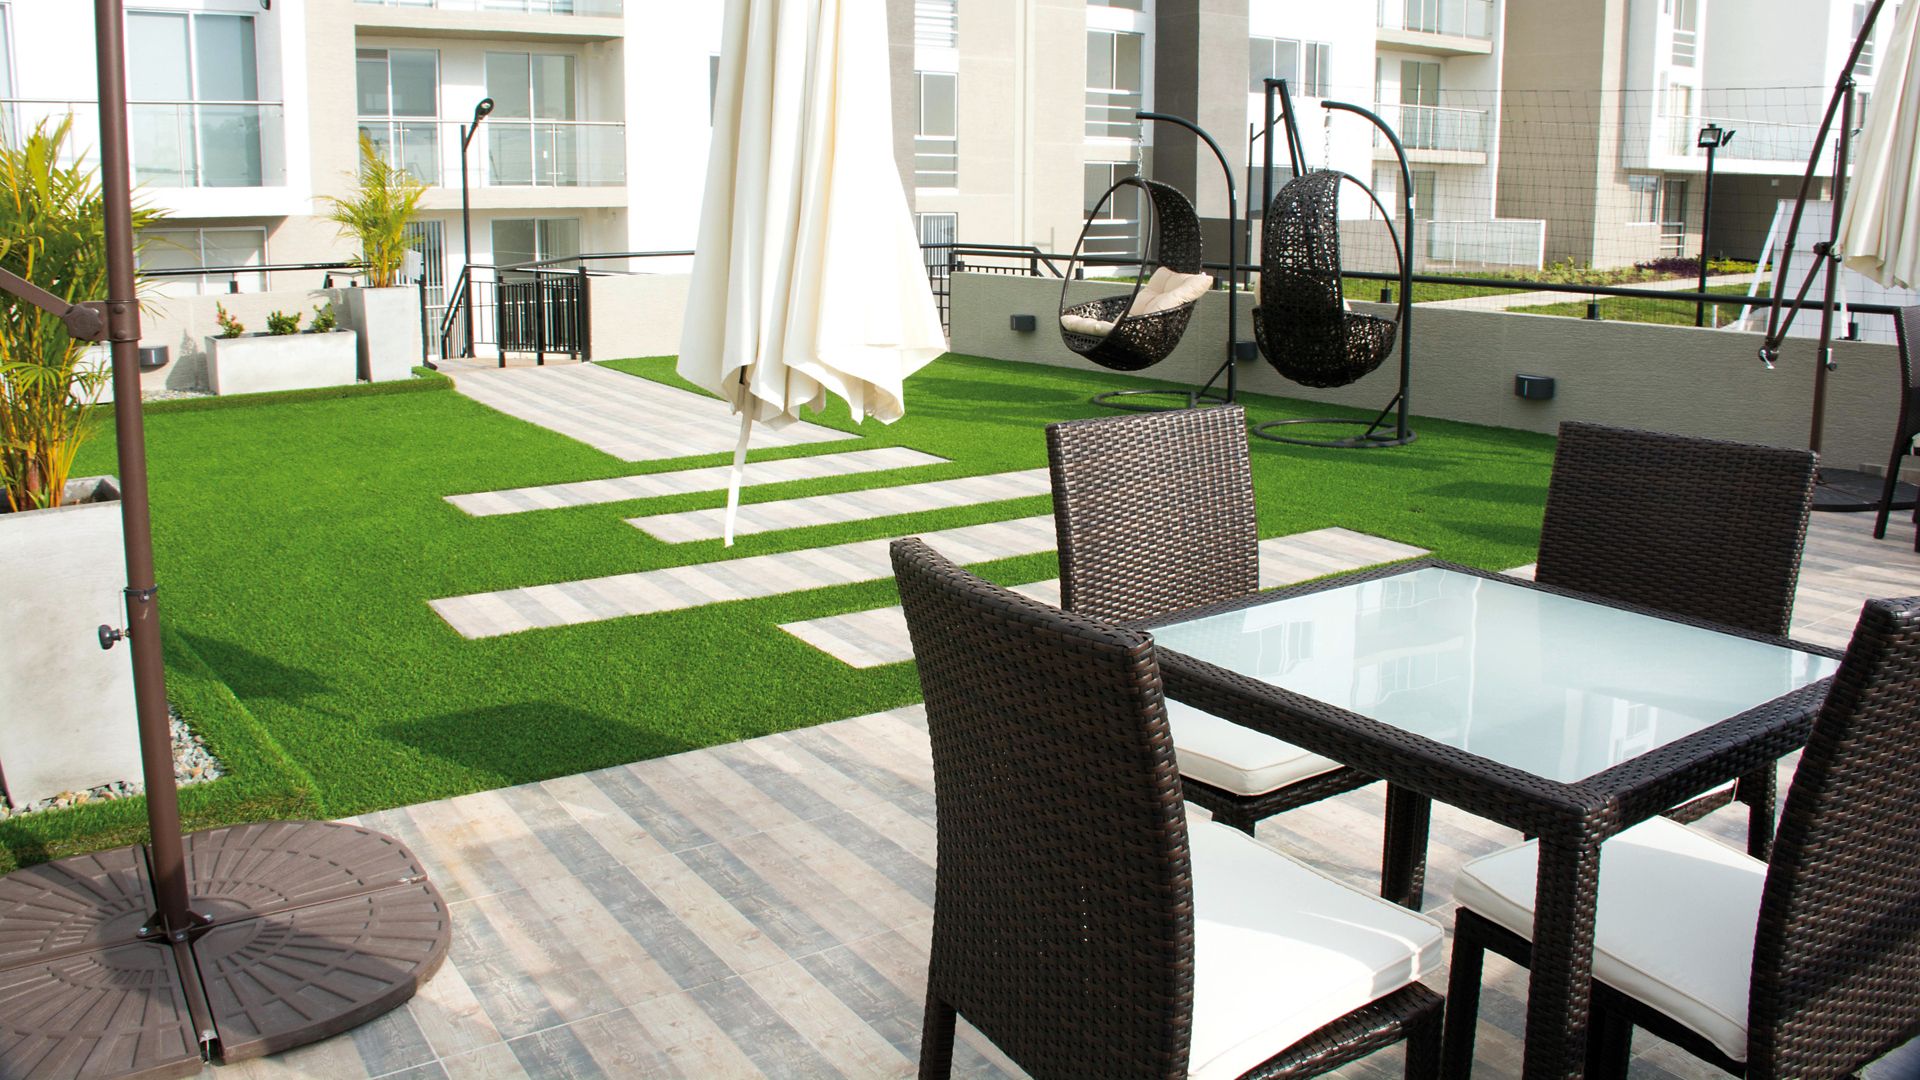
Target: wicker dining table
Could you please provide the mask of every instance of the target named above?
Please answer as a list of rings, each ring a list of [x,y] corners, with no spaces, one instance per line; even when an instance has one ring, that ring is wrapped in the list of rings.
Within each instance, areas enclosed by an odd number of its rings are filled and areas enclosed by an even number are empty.
[[[1388,782],[1388,808],[1382,894],[1418,907],[1431,801],[1436,800],[1540,838],[1536,914],[1527,1011],[1524,1077],[1582,1076],[1588,1023],[1595,907],[1603,841],[1627,828],[1739,777],[1766,769],[1804,744],[1837,665],[1837,651],[1621,605],[1567,590],[1428,559],[1338,577],[1140,621],[1156,638],[1167,696],[1311,750]]]

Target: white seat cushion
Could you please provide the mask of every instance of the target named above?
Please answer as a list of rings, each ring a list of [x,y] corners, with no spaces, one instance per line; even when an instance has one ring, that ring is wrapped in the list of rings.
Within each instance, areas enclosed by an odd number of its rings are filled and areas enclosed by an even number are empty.
[[[1746,1061],[1749,984],[1759,909],[1767,865],[1690,828],[1658,817],[1619,834],[1603,846],[1594,956],[1594,977],[1693,1029],[1735,1060]],[[1530,842],[1466,864],[1455,883],[1455,895],[1460,904],[1531,941],[1537,862],[1537,844]]]
[[[1129,309],[1129,314],[1147,314],[1175,308],[1200,298],[1212,288],[1214,278],[1207,274],[1181,274],[1162,267],[1134,299]]]
[[[1068,313],[1060,315],[1060,323],[1063,329],[1073,333],[1091,337],[1104,338],[1112,332],[1116,323],[1096,319],[1086,316]]]
[[[1440,968],[1444,931],[1434,920],[1329,878],[1235,830],[1188,814],[1195,917],[1195,991],[1189,1075],[1206,1080],[1238,1076],[1323,1026]]]
[[[1180,771],[1185,776],[1238,795],[1255,796],[1340,768],[1339,763],[1255,730],[1170,699],[1166,705]]]

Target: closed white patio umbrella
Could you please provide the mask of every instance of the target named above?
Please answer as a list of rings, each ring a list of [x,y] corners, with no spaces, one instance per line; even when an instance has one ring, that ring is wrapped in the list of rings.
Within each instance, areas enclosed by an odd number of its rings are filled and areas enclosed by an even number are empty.
[[[727,0],[708,173],[677,371],[685,378],[725,397],[742,420],[724,534],[730,546],[740,478],[753,422],[779,426],[797,418],[803,405],[818,411],[831,393],[847,401],[857,422],[871,416],[889,424],[904,414],[904,378],[947,349],[893,150],[889,57],[884,0]]]
[[[1844,265],[1884,285],[1912,288],[1920,281],[1920,49],[1916,49],[1916,35],[1920,33],[1920,2],[1901,3],[1890,40],[1884,42],[1870,109],[1843,215],[1838,248],[1844,255]]]

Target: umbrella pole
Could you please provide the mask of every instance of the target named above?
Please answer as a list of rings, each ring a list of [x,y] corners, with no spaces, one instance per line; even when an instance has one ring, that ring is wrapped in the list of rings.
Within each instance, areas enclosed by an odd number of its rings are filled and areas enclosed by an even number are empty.
[[[95,0],[102,184],[108,285],[106,312],[112,359],[118,469],[128,586],[125,591],[128,625],[125,632],[131,651],[144,781],[151,838],[148,850],[156,905],[154,929],[179,940],[202,921],[190,912],[158,620],[138,357],[140,329],[134,262],[125,72],[125,32],[122,0]]]
[[[1827,378],[1832,367],[1832,337],[1839,266],[1838,249],[1850,154],[1850,141],[1853,125],[1855,83],[1850,76],[1841,83],[1841,122],[1837,135],[1836,162],[1831,201],[1830,232],[1825,251],[1825,288],[1816,358],[1809,447],[1816,455],[1820,453],[1823,433]]]

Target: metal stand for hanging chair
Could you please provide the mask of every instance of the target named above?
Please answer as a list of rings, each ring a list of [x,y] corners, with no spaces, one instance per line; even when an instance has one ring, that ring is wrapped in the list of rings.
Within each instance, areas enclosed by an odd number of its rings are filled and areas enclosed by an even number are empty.
[[[1176,347],[1199,300],[1180,306],[1177,323],[1146,324],[1129,336],[1150,347],[1123,342],[1118,358],[1131,366],[1109,362],[1092,351],[1119,334],[1127,320],[1147,320],[1164,313],[1142,316],[1125,315],[1146,278],[1149,260],[1145,242],[1133,293],[1070,306],[1065,301],[1067,288],[1074,277],[1073,264],[1081,261],[1093,220],[1120,187],[1132,184],[1147,192],[1153,219],[1151,233],[1159,264],[1181,273],[1201,273],[1204,268],[1200,223],[1191,203],[1173,187],[1136,177],[1127,177],[1110,187],[1095,208],[1075,247],[1062,292],[1061,314],[1088,314],[1101,319],[1117,319],[1114,333],[1103,339],[1074,334],[1061,327],[1063,340],[1072,351],[1116,370],[1139,370],[1163,359]],[[1237,402],[1234,342],[1237,336],[1238,253],[1237,229],[1229,229],[1227,350],[1225,361],[1203,387],[1191,390],[1159,389],[1129,389],[1100,392],[1090,399],[1093,404],[1120,410],[1150,412]],[[1225,157],[1210,134],[1185,118],[1156,112],[1138,112],[1135,119],[1176,124],[1189,130],[1206,143],[1221,165],[1226,184],[1230,222],[1239,222],[1237,194]],[[1142,405],[1126,399],[1172,396],[1182,403],[1170,406]],[[1224,375],[1225,391],[1214,389]]]
[[[1348,180],[1365,192],[1384,217],[1400,268],[1399,331],[1399,386],[1393,399],[1371,420],[1347,418],[1298,418],[1266,421],[1253,427],[1253,434],[1272,441],[1318,447],[1361,449],[1406,445],[1418,438],[1408,425],[1411,358],[1413,215],[1410,164],[1398,135],[1375,113],[1345,102],[1325,101],[1323,109],[1353,112],[1367,119],[1387,137],[1397,156],[1402,175],[1403,227],[1396,232],[1389,212],[1369,186],[1347,174],[1331,170],[1308,172],[1286,81],[1266,80],[1265,129],[1254,137],[1266,136],[1263,195],[1265,199],[1260,307],[1255,310],[1256,342],[1275,370],[1289,380],[1321,388],[1347,385],[1375,370],[1392,350],[1396,321],[1346,310],[1343,300],[1337,208],[1338,186]],[[1283,120],[1294,177],[1276,197],[1271,189],[1274,163],[1272,131]],[[1363,426],[1361,434],[1341,439],[1317,439],[1277,434],[1274,430],[1299,425]]]
[[[11,274],[0,273],[0,289],[59,316],[76,339],[111,342],[121,505],[128,575],[126,628],[99,628],[103,649],[126,639],[132,658],[150,841],[34,866],[0,877],[0,1076],[45,1078],[176,1077],[197,1074],[206,1060],[232,1062],[297,1047],[349,1029],[401,1006],[438,968],[450,947],[450,912],[419,863],[398,841],[365,829],[327,822],[266,822],[182,836],[164,680],[151,538],[139,375],[139,315],[133,259],[123,0],[95,0],[95,19],[100,111],[100,161],[109,288],[106,302],[72,304]]]
[[[1832,347],[1838,274],[1842,257],[1837,250],[1843,214],[1852,139],[1836,138],[1828,240],[1814,245],[1814,263],[1793,299],[1787,302],[1784,289],[1773,289],[1768,306],[1768,324],[1758,356],[1769,370],[1774,368],[1794,319],[1805,302],[1816,275],[1824,279],[1824,298],[1816,356],[1809,448],[1818,455],[1822,447],[1828,373],[1836,368]],[[1873,0],[1859,29],[1852,50],[1842,68],[1813,144],[1794,206],[1775,277],[1783,286],[1787,281],[1795,243],[1823,154],[1838,116],[1840,133],[1853,132],[1855,120],[1856,69],[1864,48],[1870,40],[1886,0]],[[1862,472],[1820,464],[1812,506],[1814,511],[1857,512],[1876,510],[1880,506],[1883,478]],[[1901,483],[1891,507],[1895,509],[1911,509],[1920,496],[1911,486]]]

